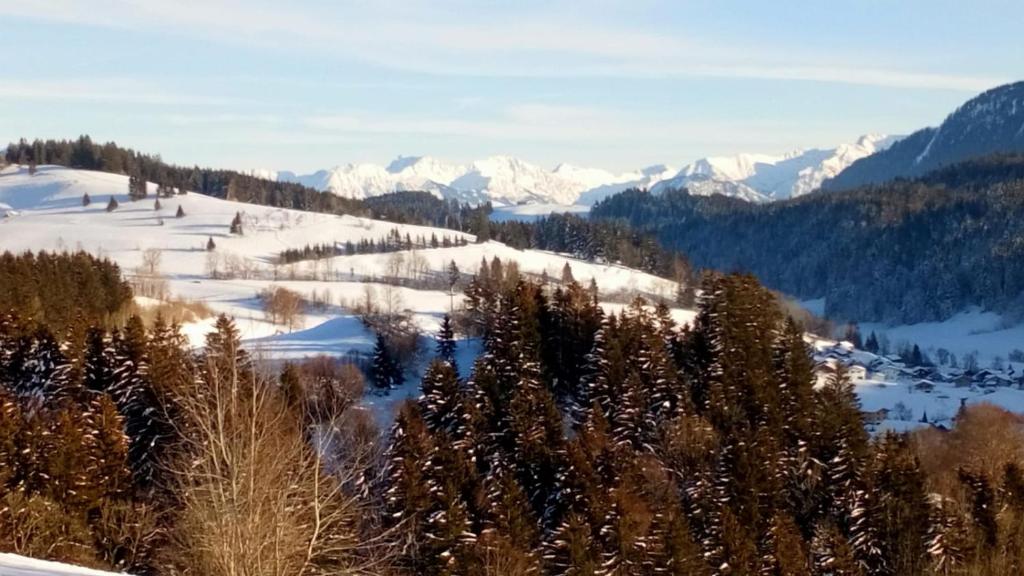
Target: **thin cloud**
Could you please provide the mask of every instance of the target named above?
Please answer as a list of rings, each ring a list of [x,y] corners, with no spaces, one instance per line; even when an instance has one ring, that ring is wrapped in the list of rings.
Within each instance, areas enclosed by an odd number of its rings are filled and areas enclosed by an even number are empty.
[[[915,88],[976,92],[1008,80],[1002,77],[925,71],[897,65],[885,68],[861,64],[848,55],[815,53],[775,54],[772,46],[745,46],[687,36],[684,31],[670,34],[587,21],[585,16],[569,20],[555,12],[482,16],[467,12],[458,19],[444,18],[444,5],[353,3],[307,8],[237,0],[178,0],[172,3],[153,0],[98,0],[86,4],[76,0],[0,0],[0,14],[96,26],[147,28],[201,36],[212,41],[251,44],[275,49],[307,50],[337,58],[354,59],[396,70],[445,76],[569,78],[576,77],[642,78],[719,77],[832,83],[899,88]]]
[[[36,100],[77,101],[107,103],[127,103],[157,105],[224,105],[237,104],[238,100],[195,94],[176,93],[138,81],[123,79],[57,80],[7,80],[0,84],[0,99],[15,100]]]

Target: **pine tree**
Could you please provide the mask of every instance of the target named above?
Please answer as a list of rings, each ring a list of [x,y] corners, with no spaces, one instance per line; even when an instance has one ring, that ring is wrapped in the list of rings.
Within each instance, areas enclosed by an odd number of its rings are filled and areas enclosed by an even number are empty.
[[[240,212],[236,212],[236,214],[233,219],[230,225],[230,234],[243,235],[243,229],[242,220]]]
[[[544,545],[543,556],[546,567],[552,574],[579,576],[596,576],[602,573],[602,560],[597,539],[592,528],[583,515],[571,512],[552,533]],[[683,575],[687,572],[677,572]]]
[[[119,205],[115,197],[111,196],[106,208],[107,213],[112,212],[117,209]]]
[[[146,331],[139,316],[132,316],[124,329],[116,334],[113,344],[115,353],[114,384],[110,392],[124,420],[125,429],[130,439],[129,459],[137,485],[148,488],[152,484],[157,467],[155,446],[165,441],[170,433],[167,424],[160,419],[161,407],[149,379],[149,363]]]
[[[91,203],[91,198],[88,193],[84,193],[82,199],[82,206],[85,207],[90,205]]]
[[[6,493],[8,489],[13,489],[20,479],[19,474],[20,449],[22,431],[25,427],[24,416],[21,405],[15,396],[0,384],[0,493]]]
[[[454,438],[461,424],[460,411],[461,396],[457,376],[451,365],[441,361],[434,361],[428,368],[422,380],[422,391],[423,395],[420,403],[424,420],[432,431],[446,433],[450,438]]]
[[[983,472],[975,472],[962,468],[957,471],[961,483],[968,489],[971,499],[970,508],[979,541],[984,549],[991,550],[998,544],[998,526],[995,493],[990,480]]]
[[[211,235],[211,237],[208,237],[208,241],[206,245],[206,249],[207,251],[211,251],[215,250],[216,246],[216,245],[213,240]]]
[[[879,353],[879,343],[876,335],[873,330],[864,344],[864,349],[869,352],[876,354]]]
[[[861,335],[857,324],[852,323],[847,325],[844,336],[844,340],[851,343],[855,348],[860,349],[864,348]]]
[[[872,464],[872,482],[878,504],[870,519],[877,527],[875,533],[887,569],[896,574],[916,574],[925,571],[927,553],[928,529],[931,513],[925,479],[907,439],[889,433],[877,442],[874,448],[875,453]]]
[[[95,393],[112,393],[115,381],[113,360],[114,354],[111,341],[105,331],[99,328],[93,327],[88,330],[86,337],[86,346],[83,370],[83,384],[86,389]]]
[[[383,333],[378,333],[376,340],[370,371],[371,379],[377,387],[386,391],[399,387],[404,381],[402,370],[396,359]]]
[[[817,526],[811,545],[813,561],[814,573],[826,576],[866,576],[855,558],[853,548],[834,524],[825,524]]]
[[[176,218],[182,218],[186,215],[181,204],[179,204],[175,215]]]
[[[88,476],[90,430],[85,426],[86,420],[85,415],[74,405],[70,404],[48,416],[48,437],[46,441],[46,448],[41,454],[44,460],[44,472],[46,480],[44,493],[48,495],[54,500],[74,510],[84,511],[94,504],[97,496]]]
[[[809,554],[802,536],[793,519],[778,511],[773,517],[767,531],[759,563],[759,573],[783,576],[800,576],[812,573],[808,562]]]
[[[108,499],[121,498],[130,492],[132,483],[131,471],[128,465],[129,449],[129,439],[125,433],[123,421],[113,400],[106,394],[96,396],[90,407],[91,438],[87,471],[90,483],[97,487],[99,497]]]
[[[918,345],[914,344],[911,352],[910,359],[910,364],[913,366],[921,366],[924,364],[924,360],[923,355]]]
[[[427,461],[433,451],[433,441],[416,405],[407,401],[400,407],[390,434],[390,442],[385,457],[384,484],[384,504],[389,526],[402,526],[407,535],[409,554],[414,564],[419,562],[418,548],[424,544],[422,530],[431,501],[431,496],[427,474],[428,470]]]
[[[561,279],[562,283],[567,285],[575,281],[570,264],[566,262],[563,267],[561,275]]]
[[[451,574],[474,573],[475,558],[479,552],[473,548],[478,543],[477,534],[473,526],[474,516],[471,510],[471,503],[483,497],[473,486],[474,478],[470,466],[463,453],[455,448],[445,433],[434,435],[434,443],[426,464],[429,501],[422,526],[424,547],[424,553],[422,573]]]
[[[450,316],[445,314],[436,338],[437,344],[437,356],[457,370],[455,357],[456,343],[454,337],[454,333]]]

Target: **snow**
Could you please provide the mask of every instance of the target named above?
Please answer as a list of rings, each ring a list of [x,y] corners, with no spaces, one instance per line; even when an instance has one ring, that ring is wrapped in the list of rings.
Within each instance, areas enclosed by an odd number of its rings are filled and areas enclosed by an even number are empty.
[[[796,150],[782,155],[746,154],[703,158],[685,167],[673,178],[660,182],[651,189],[656,193],[673,188],[688,188],[693,194],[708,195],[716,193],[736,197],[755,202],[763,202],[800,196],[818,189],[824,180],[833,177],[855,161],[890,146],[897,138],[881,135],[865,135],[853,143],[842,144],[832,149]]]
[[[0,576],[115,576],[114,573],[101,571],[65,564],[35,559],[8,553],[0,553]]]
[[[780,155],[762,154],[743,154],[702,158],[679,170],[660,164],[637,170],[618,173],[602,169],[562,163],[550,170],[511,156],[493,156],[465,164],[452,163],[428,156],[399,156],[386,167],[372,164],[347,164],[305,175],[284,171],[254,170],[253,174],[302,184],[350,198],[363,198],[400,191],[418,190],[430,192],[438,197],[477,204],[489,201],[498,206],[514,206],[525,203],[544,205],[591,205],[609,196],[630,188],[640,188],[655,191],[685,187],[697,195],[723,194],[754,202],[763,202],[802,195],[819,188],[823,180],[833,177],[856,160],[888,147],[896,138],[877,135],[864,135],[854,142],[827,149],[799,150]]]
[[[966,374],[966,382],[958,384],[955,378],[964,376],[963,371],[946,367],[911,367],[897,361],[856,349],[849,343],[808,336],[819,369],[817,386],[823,385],[827,377],[826,367],[841,362],[850,368],[850,376],[871,430],[877,433],[885,430],[902,431],[929,425],[951,427],[960,407],[985,402],[994,404],[1015,412],[1024,412],[1024,383],[1019,366],[1011,375],[1008,370],[999,373],[1000,377],[986,382],[978,375]],[[926,376],[917,374],[927,372]]]
[[[589,212],[590,207],[581,205],[566,205],[545,203],[543,204],[528,204],[496,207],[490,216],[491,221],[499,222],[512,221],[534,221],[553,214],[569,213],[585,217]]]
[[[131,203],[126,196],[127,180],[124,176],[43,166],[31,177],[24,168],[8,167],[0,173],[0,217],[0,251],[83,249],[112,259],[130,276],[141,263],[143,250],[158,247],[162,252],[161,269],[172,297],[205,303],[212,311],[233,316],[246,346],[260,359],[295,359],[322,354],[335,356],[366,355],[373,349],[374,339],[347,305],[366,297],[368,289],[378,302],[388,294],[424,333],[424,349],[433,351],[432,337],[453,300],[444,290],[424,288],[409,276],[442,276],[452,260],[465,275],[474,273],[482,260],[516,261],[522,273],[559,279],[566,262],[580,283],[596,278],[606,312],[621,312],[632,292],[671,299],[677,288],[673,282],[618,265],[583,261],[550,252],[516,249],[494,241],[477,244],[472,236],[442,229],[396,224],[356,217],[309,213],[231,202],[192,193],[162,200],[162,211],[153,211],[153,198]],[[912,387],[917,381],[902,365],[830,340],[813,340],[818,358],[837,357],[867,369],[855,385],[866,410],[893,409],[901,401],[914,415],[909,421],[886,419],[877,426],[897,428],[914,425],[926,410],[931,421],[946,424],[964,397],[969,402],[989,401],[1024,412],[1024,392],[1012,386],[971,385],[957,388],[952,383],[938,382],[930,393]],[[935,360],[934,350],[941,346],[960,356],[978,349],[980,366],[986,367],[997,354],[1005,359],[1013,348],[1024,348],[1024,325],[1007,327],[999,316],[973,309],[944,322],[892,327],[860,325],[864,337],[872,330],[886,335],[893,346],[904,340],[917,343]],[[397,227],[403,236],[463,236],[470,242],[466,246],[347,256],[275,268],[273,261],[281,250],[310,244],[378,239]],[[325,307],[307,312],[301,325],[289,330],[266,320],[257,294],[273,284],[325,301]],[[206,240],[214,237],[217,256],[231,255],[249,264],[250,278],[210,279],[206,273]],[[406,386],[386,396],[369,395],[365,407],[386,423],[393,408],[404,398],[418,396],[418,378],[410,373]],[[213,326],[213,317],[183,325],[183,333],[198,347]],[[459,367],[466,375],[479,348],[479,341],[459,341]],[[245,236],[229,236],[228,225],[237,211],[243,213]],[[411,286],[395,286],[381,281],[392,273],[398,258],[405,262],[398,274]],[[692,322],[694,311],[673,309],[672,316],[679,325]],[[506,213],[525,215],[543,208],[518,206]],[[111,193],[121,206],[110,214],[104,210]],[[158,305],[154,299],[137,297],[139,306]],[[81,206],[83,192],[92,196],[91,206]],[[179,204],[186,210],[185,218],[173,218]],[[426,353],[414,372],[421,371],[430,353]],[[878,361],[885,364],[881,369],[867,368]],[[806,307],[822,306],[823,302],[809,302]],[[1024,365],[1013,366],[1020,375]]]
[[[917,345],[935,361],[937,349],[943,348],[957,355],[961,360],[966,355],[976,352],[980,367],[988,367],[998,355],[1005,362],[1013,350],[1024,350],[1024,323],[1011,322],[996,313],[983,311],[977,308],[970,308],[944,321],[892,326],[872,323],[860,324],[860,333],[866,338],[873,330],[879,338],[885,334],[893,348],[904,342]]]
[[[492,156],[466,165],[446,162],[429,156],[399,156],[386,167],[369,164],[347,164],[305,175],[285,171],[253,170],[254,175],[298,183],[346,197],[363,198],[395,192],[415,190],[431,192],[438,197],[476,204],[489,201],[498,206],[513,206],[523,203],[551,204],[565,206],[577,203],[589,205],[614,193],[633,187],[647,188],[677,173],[674,169],[660,165],[633,172],[615,173],[600,169],[580,167],[563,163],[550,171],[520,159],[508,156]]]
[[[452,297],[443,290],[388,285],[381,281],[393,273],[397,259],[403,260],[398,277],[416,286],[414,277],[442,277],[453,260],[464,275],[475,273],[482,259],[517,262],[522,273],[559,279],[567,262],[577,280],[585,284],[595,277],[604,300],[628,300],[630,291],[670,299],[676,292],[676,283],[618,265],[587,262],[551,252],[518,250],[497,242],[475,243],[475,237],[445,229],[397,224],[357,217],[310,213],[226,201],[194,193],[160,199],[162,210],[153,211],[155,185],[149,198],[134,203],[127,198],[127,176],[43,166],[32,177],[25,168],[7,167],[0,174],[0,216],[0,251],[55,250],[83,250],[115,260],[127,276],[134,275],[147,248],[161,249],[160,269],[172,297],[206,304],[214,313],[233,316],[244,342],[257,356],[270,359],[294,359],[320,354],[339,356],[370,353],[375,340],[346,305],[364,298],[369,289],[378,301],[389,293],[428,337],[437,330],[442,316],[451,309]],[[402,235],[466,238],[467,246],[348,256],[275,267],[274,260],[280,251],[312,244],[380,239],[395,228]],[[327,305],[307,312],[302,323],[290,331],[265,319],[258,293],[272,285],[286,287],[310,299],[314,294]],[[206,272],[209,237],[217,244],[213,255],[245,262],[249,278],[211,279]],[[201,346],[216,320],[212,317],[184,325],[182,331],[195,346]],[[244,237],[228,235],[228,226],[237,211],[243,214]],[[109,214],[105,209],[112,194],[120,206]],[[139,296],[138,306],[156,306],[157,301]],[[81,206],[85,192],[92,198],[89,207]],[[187,215],[180,219],[174,217],[179,204]],[[468,359],[462,366],[465,370],[473,363]],[[415,387],[403,393],[415,395]]]

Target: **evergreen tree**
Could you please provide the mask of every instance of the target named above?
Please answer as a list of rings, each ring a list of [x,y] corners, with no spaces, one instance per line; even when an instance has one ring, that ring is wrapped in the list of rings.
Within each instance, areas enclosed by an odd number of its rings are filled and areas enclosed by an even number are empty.
[[[461,398],[457,376],[451,364],[435,360],[428,368],[422,380],[422,391],[423,395],[420,403],[424,420],[432,431],[446,433],[450,438],[454,438],[462,423],[460,410]]]
[[[211,237],[208,237],[208,241],[206,245],[206,249],[207,251],[211,251],[215,250],[216,246],[216,245],[213,240],[211,235]]]
[[[106,208],[107,213],[112,212],[117,209],[119,205],[115,197],[112,195],[110,198]]]
[[[450,316],[445,314],[436,338],[437,344],[437,356],[453,367],[457,371],[457,367],[455,357],[456,343],[454,337],[454,333]]]
[[[571,512],[551,534],[544,547],[543,556],[546,566],[550,573],[578,576],[597,576],[602,573],[602,560],[598,543],[593,529],[582,514]]]
[[[997,544],[999,540],[999,533],[995,496],[995,492],[989,479],[983,472],[975,472],[962,468],[958,472],[959,479],[969,492],[971,498],[970,508],[979,542],[985,551],[991,551]]]
[[[371,379],[377,387],[387,391],[401,386],[404,381],[403,371],[396,359],[383,333],[378,333],[375,345],[370,371]]]
[[[871,353],[878,354],[880,350],[878,340],[876,335],[874,331],[872,331],[869,336],[864,345],[864,349]]]
[[[176,218],[182,218],[186,215],[181,204],[179,204],[175,215]]]
[[[922,366],[924,363],[924,358],[922,353],[918,345],[914,344],[911,352],[908,359],[910,365],[915,366]]]
[[[243,229],[242,220],[240,212],[236,212],[236,214],[233,219],[231,223],[229,232],[232,234],[243,235]]]
[[[816,530],[811,544],[814,573],[826,576],[866,576],[854,555],[853,548],[837,527],[832,524],[819,525]]]
[[[91,198],[88,193],[84,193],[82,199],[82,206],[85,207],[90,205],[91,203]]]
[[[390,441],[385,458],[384,503],[389,525],[402,527],[407,536],[407,559],[415,568],[421,561],[418,550],[423,544],[422,530],[431,502],[431,493],[428,483],[428,471],[427,460],[433,452],[433,440],[415,404],[407,401],[400,407],[390,434]]]
[[[569,284],[575,281],[573,275],[571,267],[569,263],[570,262],[566,262],[563,267],[561,275],[561,280],[563,284]]]

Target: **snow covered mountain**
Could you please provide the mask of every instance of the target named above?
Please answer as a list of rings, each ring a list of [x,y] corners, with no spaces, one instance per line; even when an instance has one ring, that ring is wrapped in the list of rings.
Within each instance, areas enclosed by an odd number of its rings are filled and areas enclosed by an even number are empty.
[[[703,158],[685,167],[674,177],[656,184],[651,191],[657,192],[673,188],[687,188],[692,194],[709,195],[717,193],[754,202],[762,202],[801,196],[819,188],[824,180],[833,177],[855,161],[889,147],[898,138],[878,135],[865,135],[853,143],[843,144],[831,149],[800,150],[781,155],[749,154]]]
[[[918,177],[939,168],[969,159],[996,153],[1024,153],[1024,82],[1017,82],[989,90],[966,102],[946,118],[938,128],[925,128],[914,133],[889,148],[885,152],[857,161],[824,185],[825,189],[845,189],[867,184],[884,182],[899,177]]]
[[[582,200],[589,203],[632,186],[646,187],[676,172],[662,166],[643,171],[615,174],[604,170],[561,164],[552,171],[510,156],[493,156],[464,165],[445,162],[429,156],[399,157],[386,167],[370,164],[349,164],[305,175],[298,175],[292,172],[253,171],[254,175],[285,181],[295,182],[350,198],[363,198],[400,191],[415,190],[431,192],[439,197],[474,203],[490,201],[498,205],[512,205],[524,203],[571,205]]]
[[[825,179],[833,177],[853,162],[889,146],[896,138],[868,134],[855,142],[830,149],[801,150],[782,155],[747,154],[725,157],[707,157],[688,165],[680,171],[665,165],[656,165],[635,171],[620,173],[563,163],[550,170],[510,156],[492,156],[466,165],[446,162],[429,156],[398,157],[386,167],[373,164],[347,164],[305,175],[290,172],[252,171],[255,175],[298,183],[347,197],[360,199],[400,191],[428,191],[439,197],[473,203],[489,201],[499,206],[522,204],[591,205],[606,197],[629,188],[643,188],[655,191],[683,187],[698,195],[723,194],[754,202],[760,202],[802,195],[818,188]]]

